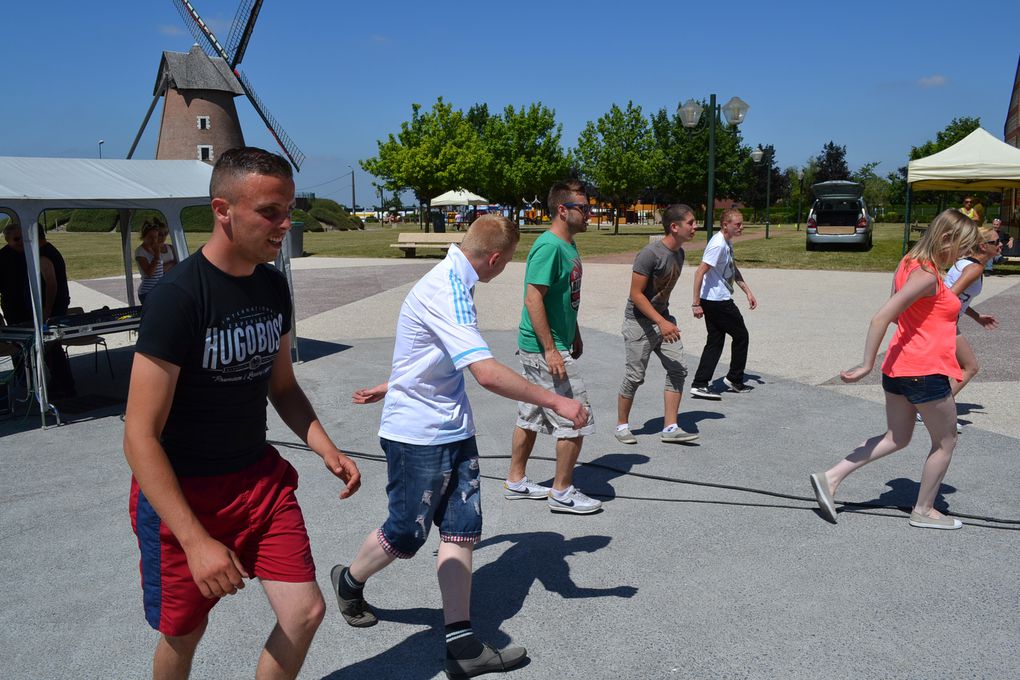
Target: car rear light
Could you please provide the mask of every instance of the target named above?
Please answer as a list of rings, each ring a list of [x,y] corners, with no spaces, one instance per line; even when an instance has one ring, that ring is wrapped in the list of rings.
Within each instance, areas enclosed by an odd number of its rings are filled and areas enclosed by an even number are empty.
[[[861,217],[858,221],[856,227],[856,231],[862,233],[867,231],[867,221],[866,217]]]
[[[817,223],[814,217],[810,217],[807,221],[806,225],[806,229],[808,233],[816,233],[817,229]]]

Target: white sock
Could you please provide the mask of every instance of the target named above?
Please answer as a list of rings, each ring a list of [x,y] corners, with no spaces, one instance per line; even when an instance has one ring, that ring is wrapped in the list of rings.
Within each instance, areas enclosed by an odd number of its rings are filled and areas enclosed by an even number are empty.
[[[617,431],[621,431],[627,429],[629,429],[629,423],[626,423],[622,424],[618,424],[616,428]]]
[[[571,484],[566,490],[560,491],[554,488],[552,489],[552,493],[554,497],[558,500],[562,500],[575,488]]]
[[[668,433],[674,431],[678,429],[678,425],[677,424],[673,424],[661,430],[664,433]]]
[[[519,491],[522,491],[526,489],[526,484],[529,480],[525,475],[522,479],[517,482],[512,482],[506,479],[506,484],[508,488]]]

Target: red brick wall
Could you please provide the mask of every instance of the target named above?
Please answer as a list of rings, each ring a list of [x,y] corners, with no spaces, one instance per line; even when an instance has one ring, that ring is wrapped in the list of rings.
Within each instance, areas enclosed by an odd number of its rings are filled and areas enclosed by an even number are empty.
[[[198,145],[211,145],[213,154],[209,162],[213,163],[223,151],[244,145],[233,96],[226,92],[202,90],[188,90],[182,92],[169,88],[164,98],[164,105],[155,159],[199,159]],[[198,126],[198,116],[208,116],[210,120],[209,130],[201,130]]]

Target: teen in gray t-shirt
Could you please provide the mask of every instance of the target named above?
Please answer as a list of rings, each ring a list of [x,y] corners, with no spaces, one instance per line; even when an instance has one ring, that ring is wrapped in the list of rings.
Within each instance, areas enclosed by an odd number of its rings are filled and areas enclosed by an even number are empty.
[[[668,308],[670,295],[679,278],[684,261],[684,249],[670,250],[661,240],[644,247],[636,257],[633,266],[632,271],[648,278],[643,293],[658,313],[665,317],[669,316]],[[629,297],[625,309],[625,319],[646,319],[646,316],[636,309]]]

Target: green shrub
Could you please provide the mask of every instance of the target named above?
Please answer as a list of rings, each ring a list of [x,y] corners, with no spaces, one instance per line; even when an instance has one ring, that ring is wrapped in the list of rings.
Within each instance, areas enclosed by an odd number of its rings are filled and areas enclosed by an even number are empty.
[[[303,223],[303,230],[306,232],[321,232],[325,231],[324,226],[315,217],[304,211],[299,209],[292,210],[291,218],[293,222],[299,222]]]
[[[211,206],[207,205],[200,206],[191,206],[182,210],[181,215],[182,225],[185,232],[206,233],[211,233],[214,224]]]
[[[66,224],[68,232],[109,232],[115,228],[119,217],[118,211],[110,209],[74,209],[70,214]]]
[[[350,214],[338,203],[329,199],[317,198],[312,200],[308,214],[324,224],[328,225],[334,229],[344,231],[364,228],[363,222],[357,217]]]

